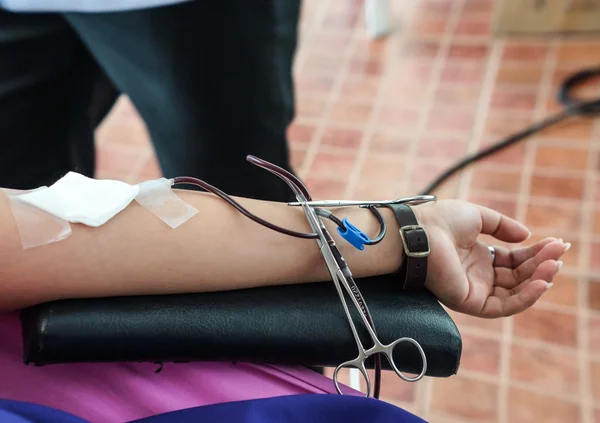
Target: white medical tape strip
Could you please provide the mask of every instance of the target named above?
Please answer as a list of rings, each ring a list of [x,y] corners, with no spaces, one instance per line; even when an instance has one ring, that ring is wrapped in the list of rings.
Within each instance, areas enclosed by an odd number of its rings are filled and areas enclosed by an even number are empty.
[[[47,189],[47,187],[42,187],[35,190],[30,190],[24,191],[8,189],[0,189],[0,190],[8,199],[10,207],[18,229],[23,249],[28,249],[41,246],[60,241],[70,236],[72,232],[69,222],[37,208],[21,200],[21,195],[32,192]]]
[[[154,180],[146,181],[138,185],[139,192],[135,199],[138,203],[158,217],[165,223],[174,229],[186,222],[198,213],[198,211],[178,196],[172,189],[172,181],[164,178]]]

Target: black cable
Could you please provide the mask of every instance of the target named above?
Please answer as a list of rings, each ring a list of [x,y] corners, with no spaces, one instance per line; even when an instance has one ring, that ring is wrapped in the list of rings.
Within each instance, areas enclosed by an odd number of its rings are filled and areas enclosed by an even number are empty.
[[[570,117],[577,116],[589,117],[600,116],[600,98],[589,100],[583,100],[575,98],[572,94],[574,88],[594,77],[600,76],[600,68],[590,68],[575,73],[569,76],[563,81],[557,94],[558,101],[565,107],[562,111],[531,126],[475,154],[468,156],[461,160],[441,174],[422,191],[419,195],[429,195],[452,175],[475,162],[491,155],[519,142],[524,140],[532,135],[560,122]]]
[[[386,222],[376,206],[369,205],[364,208],[367,208],[374,214],[378,221],[380,226],[380,231],[378,235],[374,238],[365,243],[365,245],[375,245],[379,243],[385,237],[387,230]]]
[[[335,223],[340,229],[340,230],[345,231],[346,229],[342,221],[337,217],[331,213],[331,214],[328,215],[327,218]]]

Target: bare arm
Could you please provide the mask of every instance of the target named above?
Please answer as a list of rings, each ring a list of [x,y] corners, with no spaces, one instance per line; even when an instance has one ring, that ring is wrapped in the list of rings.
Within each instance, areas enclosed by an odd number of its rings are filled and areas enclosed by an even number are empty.
[[[201,212],[176,230],[171,229],[135,202],[99,229],[72,224],[73,234],[64,241],[24,251],[6,198],[0,195],[0,312],[56,299],[107,296],[199,292],[329,280],[327,269],[313,240],[293,238],[265,228],[243,216],[220,198],[199,192],[179,191],[181,196]],[[462,201],[446,200],[414,208],[419,221],[429,233],[431,251],[426,286],[443,304],[459,312],[490,318],[506,316],[522,312],[533,305],[550,286],[562,264],[559,260],[571,245],[555,238],[547,238],[529,247],[497,248],[494,262],[486,245],[481,242],[480,235],[486,234],[506,243],[519,243],[528,239],[529,231],[523,225],[497,212]],[[330,229],[356,277],[390,273],[399,268],[403,259],[397,222],[388,209],[380,209],[388,226],[388,233],[381,243],[359,251],[340,239],[335,229]],[[238,199],[250,211],[278,225],[301,231],[310,230],[302,210],[277,203]],[[378,222],[368,210],[349,208],[339,212],[372,237],[379,231]]]
[[[135,202],[101,228],[91,228],[81,225],[72,225],[73,234],[64,241],[28,250],[21,249],[19,234],[6,198],[0,196],[0,311],[17,309],[45,301],[67,298],[198,292],[328,280],[329,276],[314,240],[299,239],[274,232],[251,221],[222,200],[210,194],[178,190],[180,196],[201,212],[178,229],[173,230]],[[359,251],[340,239],[333,226],[329,228],[356,277],[389,273],[399,268],[402,258],[398,227],[390,211],[381,209],[388,226],[388,234],[380,244]],[[300,231],[310,231],[302,210],[282,204],[238,198],[239,202],[255,214],[281,226]],[[339,212],[372,237],[380,229],[377,221],[368,210],[353,208]]]

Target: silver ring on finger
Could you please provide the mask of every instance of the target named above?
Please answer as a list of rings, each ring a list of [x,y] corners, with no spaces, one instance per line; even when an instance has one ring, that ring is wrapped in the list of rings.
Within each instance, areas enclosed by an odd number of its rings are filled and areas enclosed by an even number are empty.
[[[493,246],[488,246],[488,248],[491,254],[492,258],[492,265],[495,261],[495,258],[496,254],[495,247]]]

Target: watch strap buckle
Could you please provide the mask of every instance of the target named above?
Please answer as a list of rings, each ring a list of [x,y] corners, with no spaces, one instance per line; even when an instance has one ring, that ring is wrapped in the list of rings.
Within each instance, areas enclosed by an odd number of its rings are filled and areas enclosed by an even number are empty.
[[[430,251],[428,235],[424,228],[419,225],[406,225],[401,227],[399,231],[406,256],[412,258],[422,258],[430,256]]]

